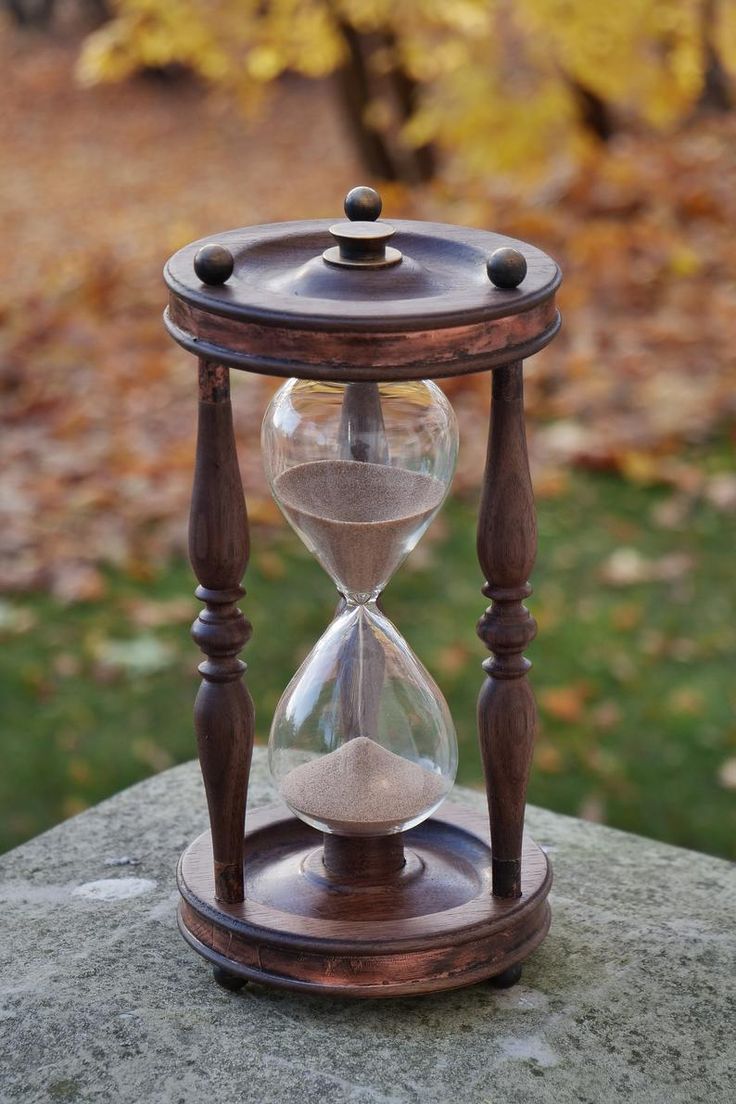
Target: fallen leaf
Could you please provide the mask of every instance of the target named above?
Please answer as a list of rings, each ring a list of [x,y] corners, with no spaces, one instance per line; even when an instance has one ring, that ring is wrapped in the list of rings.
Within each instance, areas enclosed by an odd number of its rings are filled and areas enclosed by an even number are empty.
[[[707,481],[704,492],[705,498],[719,510],[731,512],[736,510],[736,474],[730,473],[718,473]]]
[[[173,647],[150,635],[142,635],[132,640],[104,639],[98,642],[95,650],[98,663],[102,668],[112,672],[119,672],[131,676],[155,674],[171,666],[176,657]]]
[[[627,631],[636,627],[640,622],[643,616],[644,611],[641,605],[634,603],[620,603],[613,607],[611,615],[613,624],[618,631]]]
[[[602,566],[599,573],[603,581],[612,586],[627,586],[656,581],[674,582],[683,578],[691,572],[694,566],[694,559],[688,553],[674,552],[657,559],[647,559],[637,549],[630,547],[622,547],[614,550]]]
[[[131,749],[134,756],[154,771],[159,772],[165,770],[172,765],[173,760],[169,752],[164,748],[147,738],[136,738],[131,743]]]
[[[572,685],[547,688],[540,691],[538,695],[539,703],[544,712],[557,719],[572,723],[578,722],[582,718],[586,701],[590,694],[589,686],[585,683],[577,683]]]
[[[55,674],[62,678],[72,678],[78,676],[81,670],[81,662],[79,658],[72,653],[66,652],[60,652],[53,657],[52,664],[52,668]]]
[[[192,598],[182,597],[156,601],[148,599],[134,598],[125,602],[124,607],[126,614],[132,623],[140,628],[156,628],[168,625],[190,623],[196,618],[199,606]]]
[[[105,579],[98,569],[93,564],[73,562],[58,564],[54,570],[51,591],[58,600],[67,603],[97,601],[103,597],[107,589]]]
[[[725,760],[721,765],[718,772],[718,777],[720,785],[725,788],[731,790],[736,790],[736,757]]]
[[[67,795],[62,802],[62,811],[65,818],[72,817],[86,810],[89,806],[89,802],[80,796],[74,795]]]
[[[535,747],[534,756],[534,767],[543,773],[559,773],[562,768],[562,758],[561,753],[558,747],[548,742],[539,741]]]
[[[581,819],[596,823],[603,823],[605,819],[605,805],[602,798],[596,794],[591,794],[584,798],[578,810],[578,815]]]
[[[256,559],[256,563],[258,568],[265,578],[271,580],[278,580],[284,578],[286,574],[286,566],[283,557],[273,550],[266,549],[258,553]]]
[[[447,675],[454,675],[466,668],[473,653],[465,642],[456,641],[442,648],[434,657],[434,665],[440,673]]]
[[[621,710],[618,704],[612,700],[608,700],[600,703],[592,709],[590,715],[592,723],[598,728],[605,730],[612,729],[620,723],[622,716]]]
[[[31,610],[4,600],[0,598],[0,633],[23,634],[36,626],[37,620],[35,613]]]
[[[691,687],[683,686],[672,692],[669,696],[667,705],[670,712],[677,715],[684,714],[691,716],[697,716],[703,713],[705,705],[704,697],[700,691]]]
[[[70,779],[78,784],[86,784],[92,779],[92,771],[90,765],[87,761],[77,758],[73,758],[68,761],[67,768],[67,772]]]

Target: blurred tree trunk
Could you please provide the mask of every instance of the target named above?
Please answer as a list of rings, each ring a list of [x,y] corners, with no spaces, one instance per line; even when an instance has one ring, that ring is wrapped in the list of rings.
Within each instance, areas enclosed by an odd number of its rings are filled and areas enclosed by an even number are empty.
[[[565,78],[573,95],[580,121],[584,129],[595,136],[598,140],[604,143],[609,141],[617,130],[611,110],[606,101],[596,93],[575,78],[566,75]]]
[[[400,141],[400,130],[413,115],[418,105],[419,86],[401,63],[396,37],[392,31],[386,30],[373,34],[363,34],[347,23],[340,21],[339,27],[347,49],[347,61],[336,73],[337,86],[350,131],[363,164],[368,173],[388,181],[415,183],[431,181],[436,173],[436,156],[430,144],[415,149],[407,147]],[[379,98],[391,103],[393,119],[390,124],[379,129],[371,120],[371,107]],[[389,59],[389,64],[378,67],[375,63],[379,51]]]
[[[368,110],[373,98],[369,68],[366,56],[365,36],[359,34],[350,24],[340,23],[340,30],[348,50],[348,61],[336,72],[337,84],[350,131],[356,145],[358,153],[367,172],[388,181],[396,181],[399,176],[390,151],[383,137],[368,121]]]
[[[12,19],[20,27],[45,27],[49,25],[54,12],[55,0],[36,0],[32,3],[27,0],[5,0],[5,5]]]
[[[715,45],[717,5],[716,0],[702,0],[701,9],[701,37],[703,49],[704,72],[703,87],[696,106],[696,112],[728,112],[734,107],[734,100],[728,76],[723,66]]]
[[[397,106],[401,125],[407,123],[413,116],[419,106],[420,90],[418,83],[406,70],[400,61],[398,43],[395,35],[392,31],[385,34],[385,45],[394,60],[388,74]],[[409,149],[404,148],[406,167],[403,179],[413,183],[425,183],[431,181],[436,174],[437,166],[434,148],[429,144]]]

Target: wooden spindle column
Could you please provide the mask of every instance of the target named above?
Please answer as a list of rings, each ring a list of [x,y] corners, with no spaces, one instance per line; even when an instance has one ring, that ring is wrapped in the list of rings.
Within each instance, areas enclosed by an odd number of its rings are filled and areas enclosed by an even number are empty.
[[[388,443],[385,433],[380,394],[378,384],[371,382],[363,383],[359,382],[346,384],[339,431],[340,453],[341,459],[385,464],[389,463]]]
[[[254,735],[254,712],[251,698],[242,678],[247,666],[237,657],[253,631],[236,604],[245,593],[241,583],[249,558],[249,529],[233,430],[228,368],[202,359],[199,364],[199,405],[196,461],[189,530],[189,557],[199,584],[195,594],[206,605],[192,627],[192,636],[207,658],[198,666],[203,679],[196,700],[194,713],[200,763],[207,797],[213,845],[215,896],[225,902],[235,903],[244,899],[243,864],[244,821],[247,789]]]
[[[534,698],[526,676],[531,664],[522,653],[536,634],[536,623],[522,602],[532,593],[528,580],[536,555],[536,519],[528,460],[524,420],[522,362],[499,367],[493,373],[490,431],[478,527],[477,555],[486,580],[483,592],[492,602],[478,624],[478,635],[494,655],[482,665],[488,677],[478,700],[478,726],[491,824],[493,895],[510,899],[521,895],[521,857],[526,795],[537,717]]]

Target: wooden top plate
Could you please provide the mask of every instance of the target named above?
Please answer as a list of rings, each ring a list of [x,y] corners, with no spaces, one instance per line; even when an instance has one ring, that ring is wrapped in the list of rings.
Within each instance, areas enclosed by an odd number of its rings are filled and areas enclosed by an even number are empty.
[[[328,229],[334,220],[314,220],[269,224],[227,231],[187,245],[170,258],[163,273],[171,293],[194,307],[225,318],[300,329],[360,332],[395,332],[457,326],[519,314],[552,297],[561,280],[557,263],[534,246],[492,232],[440,223],[400,220],[390,222],[397,232],[391,243],[402,251],[402,263],[391,267],[364,270],[335,268],[324,261],[321,253],[333,243]],[[192,266],[198,249],[211,241],[228,247],[235,261],[234,273],[223,286],[211,287],[200,282]],[[497,289],[488,278],[485,262],[501,246],[512,246],[524,254],[528,267],[526,278],[517,289]]]
[[[176,341],[202,358],[263,374],[339,381],[431,378],[471,373],[530,355],[551,340],[560,325],[553,299],[561,278],[557,263],[532,245],[482,230],[437,223],[397,220],[392,244],[402,252],[401,263],[384,268],[364,269],[339,268],[325,262],[321,254],[334,242],[329,232],[333,219],[278,223],[227,231],[186,246],[171,257],[163,272],[171,295],[165,323]],[[489,281],[485,262],[501,246],[512,246],[524,254],[528,268],[526,278],[517,289],[499,289]],[[235,262],[232,277],[222,286],[204,285],[194,273],[194,258],[201,245],[217,242],[231,251]]]

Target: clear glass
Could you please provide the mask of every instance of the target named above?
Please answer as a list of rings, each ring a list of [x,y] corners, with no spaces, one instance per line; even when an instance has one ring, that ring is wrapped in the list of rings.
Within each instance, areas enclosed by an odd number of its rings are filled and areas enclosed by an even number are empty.
[[[347,835],[373,836],[402,831],[419,823],[437,808],[453,785],[457,764],[457,745],[453,722],[438,686],[376,603],[381,591],[404,558],[417,544],[446,497],[454,472],[458,441],[455,414],[442,392],[433,382],[336,384],[289,380],[274,397],[264,417],[262,439],[264,462],[273,495],[285,516],[334,581],[344,600],[335,618],[292,679],[275,711],[269,743],[270,768],[283,798],[296,815],[320,830]]]

